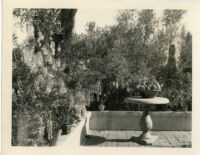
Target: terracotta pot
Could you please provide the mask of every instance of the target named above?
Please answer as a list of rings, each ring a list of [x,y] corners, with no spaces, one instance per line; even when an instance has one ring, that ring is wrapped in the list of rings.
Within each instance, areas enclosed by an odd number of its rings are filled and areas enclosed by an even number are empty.
[[[48,145],[52,146],[55,146],[57,143],[57,141],[61,134],[61,130],[58,130],[54,138],[50,140],[50,144]]]
[[[98,108],[99,106],[99,111],[103,111],[105,109],[105,105],[101,104],[99,104]]]
[[[71,132],[72,125],[70,124],[63,124],[62,127],[62,133],[60,134],[65,135]]]
[[[182,106],[184,107],[182,109],[184,110],[182,111],[186,111],[184,112],[188,111],[188,105],[186,104]]]
[[[140,93],[143,98],[153,98],[157,96],[158,92],[161,92],[158,90],[150,90],[148,91],[141,91]]]

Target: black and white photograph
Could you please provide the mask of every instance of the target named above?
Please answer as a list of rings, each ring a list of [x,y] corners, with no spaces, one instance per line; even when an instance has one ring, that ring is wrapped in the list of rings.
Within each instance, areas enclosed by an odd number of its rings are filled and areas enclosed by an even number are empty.
[[[26,9],[14,8],[13,13],[13,30],[12,39],[13,43],[12,60],[12,146],[48,146],[73,145],[101,147],[192,147],[191,136],[192,92],[192,35],[188,20],[188,11],[179,9],[166,9],[162,10],[144,9],[94,10],[64,9]]]
[[[100,2],[72,3],[60,1],[47,4],[45,0],[41,3],[30,1],[30,3],[20,0],[24,3],[4,3],[3,10],[2,71],[2,141],[3,155],[64,154],[79,154],[83,155],[98,154],[146,154],[150,155],[169,154],[194,155],[199,152],[198,143],[200,136],[199,114],[200,110],[198,92],[200,88],[199,63],[198,42],[200,38],[199,31],[200,22],[197,18],[200,11],[200,3],[168,2],[164,3],[152,2],[134,2]]]

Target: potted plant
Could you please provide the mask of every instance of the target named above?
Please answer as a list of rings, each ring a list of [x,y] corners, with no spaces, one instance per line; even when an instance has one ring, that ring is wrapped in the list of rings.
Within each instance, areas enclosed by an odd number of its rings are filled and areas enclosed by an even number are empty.
[[[55,146],[57,143],[57,141],[61,134],[62,130],[61,130],[59,125],[55,122],[53,127],[52,130],[52,136],[49,141],[49,145],[51,146]]]
[[[187,112],[192,102],[192,100],[190,96],[188,96],[184,98],[182,102],[183,102],[182,110],[186,112]]]
[[[75,124],[81,120],[79,110],[78,111],[77,107],[72,107],[68,109],[64,112],[66,113],[63,113],[62,122],[62,134],[65,135],[70,133],[73,126]]]
[[[102,94],[104,95],[100,96],[100,99],[98,107],[100,111],[103,111],[105,108],[104,102],[105,103],[107,98],[106,95],[107,94]]]
[[[102,103],[104,102],[100,102],[98,107],[99,107],[100,112],[101,111],[104,111],[105,107],[106,106]]]
[[[62,135],[64,135],[68,134],[71,130],[71,119],[69,115],[68,116],[65,123],[62,123],[61,130],[62,128]]]
[[[138,93],[142,96],[140,97],[147,98],[152,98],[156,97],[159,92],[161,92],[161,87],[160,85],[155,78],[153,78],[153,77],[149,79],[145,78],[140,81],[136,86]]]

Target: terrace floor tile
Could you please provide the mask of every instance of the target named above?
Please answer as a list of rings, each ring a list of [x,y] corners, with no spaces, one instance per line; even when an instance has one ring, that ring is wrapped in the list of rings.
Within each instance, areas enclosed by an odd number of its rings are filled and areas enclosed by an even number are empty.
[[[85,139],[84,144],[82,144],[82,146],[86,146],[103,147],[185,147],[190,148],[191,146],[191,132],[185,131],[153,131],[152,134],[158,136],[158,139],[154,144],[150,145],[141,145],[133,141],[133,137],[136,137],[140,135],[141,133],[141,131],[126,131],[106,130],[100,131],[94,130],[92,130],[90,136],[90,137]]]

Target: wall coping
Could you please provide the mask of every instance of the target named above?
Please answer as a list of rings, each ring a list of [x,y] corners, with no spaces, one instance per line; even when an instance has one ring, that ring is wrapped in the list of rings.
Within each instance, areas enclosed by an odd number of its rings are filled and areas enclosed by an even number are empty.
[[[94,115],[98,115],[99,114],[103,115],[112,114],[119,115],[130,114],[138,116],[142,114],[142,111],[88,111],[88,113],[90,113]],[[150,111],[150,115],[158,116],[162,115],[167,116],[178,116],[187,115],[191,116],[192,114],[192,112],[188,111],[184,112],[186,111]]]

